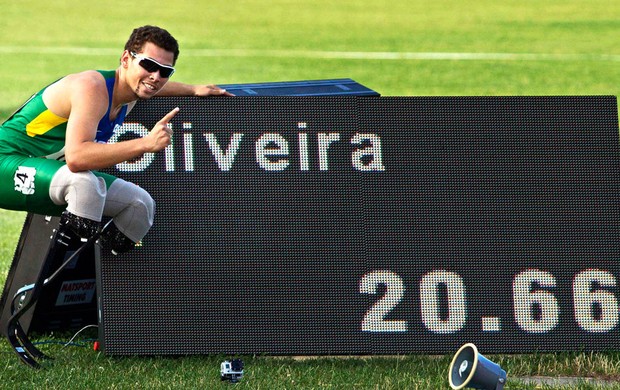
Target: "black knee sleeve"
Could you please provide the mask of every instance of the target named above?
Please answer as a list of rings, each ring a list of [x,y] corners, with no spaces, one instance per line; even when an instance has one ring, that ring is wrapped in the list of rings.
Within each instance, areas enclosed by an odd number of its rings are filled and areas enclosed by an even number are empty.
[[[60,222],[60,226],[68,228],[81,238],[86,239],[90,238],[98,232],[100,228],[101,223],[87,218],[77,216],[73,214],[68,211],[64,211],[61,216]]]

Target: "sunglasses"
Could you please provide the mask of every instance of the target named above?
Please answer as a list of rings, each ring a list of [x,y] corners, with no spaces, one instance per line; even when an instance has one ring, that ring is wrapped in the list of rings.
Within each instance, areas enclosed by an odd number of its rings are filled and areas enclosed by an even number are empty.
[[[153,59],[151,58],[145,57],[134,52],[130,52],[131,56],[139,60],[139,65],[149,72],[154,72],[159,71],[162,78],[168,78],[172,76],[175,71],[174,67],[166,65],[161,64]]]

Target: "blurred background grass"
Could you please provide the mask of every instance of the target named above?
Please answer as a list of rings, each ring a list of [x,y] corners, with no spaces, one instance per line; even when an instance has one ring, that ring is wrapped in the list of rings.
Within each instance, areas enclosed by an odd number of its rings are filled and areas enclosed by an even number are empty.
[[[307,1],[277,0],[267,2],[254,0],[205,2],[182,0],[169,3],[107,1],[97,6],[87,2],[27,0],[16,2],[1,0],[0,49],[4,71],[0,73],[0,117],[5,117],[30,94],[47,83],[70,72],[94,68],[115,69],[123,46],[132,28],[145,24],[156,24],[167,28],[180,42],[181,54],[175,79],[188,82],[236,83],[339,78],[351,78],[385,95],[524,95],[617,94],[620,87],[620,51],[616,42],[620,28],[620,2],[604,0],[491,1],[349,0],[335,2],[324,0]],[[449,60],[308,58],[315,51],[327,52],[398,53],[502,53],[558,55],[553,59],[511,60]],[[221,50],[221,55],[202,55],[196,50]],[[308,56],[296,56],[289,51],[311,52]],[[62,49],[83,49],[80,53],[63,52]]]
[[[115,69],[125,42],[133,28],[146,24],[157,24],[169,30],[180,42],[181,54],[174,79],[187,82],[236,83],[351,78],[385,96],[500,95],[617,95],[620,90],[620,2],[609,0],[460,0],[372,0],[288,0],[192,1],[156,2],[143,0],[92,2],[84,1],[0,0],[1,19],[0,28],[0,121],[6,119],[28,96],[64,74],[89,69]],[[87,350],[52,348],[52,354],[59,355],[53,370],[33,373],[20,365],[4,342],[0,359],[0,388],[91,388],[95,385],[102,388],[204,388],[218,385],[219,357],[193,357],[189,359],[111,359]],[[253,388],[350,388],[354,383],[363,388],[445,388],[448,357],[411,357],[404,359],[348,362],[328,360],[296,362],[286,359],[251,359],[252,375],[240,385]],[[561,375],[572,374],[620,378],[616,352],[608,354],[573,354],[498,358],[510,375]],[[0,284],[4,283],[23,221],[24,213],[0,210]],[[530,388],[512,383],[514,388]]]

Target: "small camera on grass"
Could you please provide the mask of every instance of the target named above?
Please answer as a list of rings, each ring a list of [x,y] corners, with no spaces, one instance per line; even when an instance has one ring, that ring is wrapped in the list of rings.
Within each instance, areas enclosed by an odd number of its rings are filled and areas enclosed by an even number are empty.
[[[243,374],[243,361],[240,359],[235,359],[231,360],[226,360],[221,363],[221,381],[228,381],[232,383],[237,383],[242,378]]]

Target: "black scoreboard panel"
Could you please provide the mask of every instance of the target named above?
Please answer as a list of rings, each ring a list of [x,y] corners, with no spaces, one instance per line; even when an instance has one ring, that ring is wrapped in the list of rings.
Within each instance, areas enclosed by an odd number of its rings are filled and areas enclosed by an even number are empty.
[[[113,142],[143,134],[176,105],[182,108],[172,122],[174,144],[161,153],[119,165],[111,172],[149,190],[157,204],[155,225],[135,252],[102,258],[98,266],[100,337],[107,354],[265,353],[270,354],[376,354],[452,352],[465,342],[473,342],[487,353],[608,349],[620,347],[618,293],[620,241],[620,154],[616,97],[308,97],[158,98],[138,104]]]
[[[26,334],[32,331],[42,332],[76,330],[86,325],[91,325],[97,321],[97,315],[95,295],[95,255],[93,250],[87,250],[58,274],[53,283],[46,287],[42,296],[19,321]],[[65,261],[61,258],[48,259],[44,248],[48,248],[53,231],[58,226],[59,218],[28,213],[0,299],[0,333],[6,333],[6,323],[11,316],[11,303],[16,292],[21,288],[34,282],[39,272],[45,264],[53,271]],[[378,96],[378,92],[372,90],[348,78],[340,79],[294,81],[219,85],[236,96]],[[191,162],[187,162],[186,167],[189,171]]]

